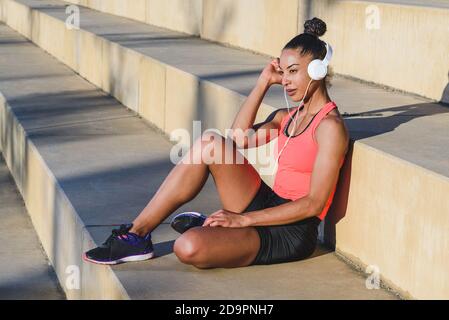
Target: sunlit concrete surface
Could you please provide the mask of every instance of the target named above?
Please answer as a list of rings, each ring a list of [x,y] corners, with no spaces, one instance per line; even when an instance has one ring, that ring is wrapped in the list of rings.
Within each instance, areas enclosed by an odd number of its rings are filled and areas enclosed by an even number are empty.
[[[34,229],[27,212],[20,194],[17,189],[3,158],[0,152],[0,245],[0,300],[9,299],[56,300],[65,299],[65,295],[60,286],[56,275],[47,258]]]
[[[316,16],[324,20],[329,28],[323,39],[331,43],[335,49],[332,65],[336,72],[427,97],[439,101],[444,99],[449,104],[449,93],[443,94],[449,83],[447,59],[449,55],[449,2],[445,0],[382,0],[378,1],[326,0],[315,1],[309,0],[237,0],[215,1],[189,0],[163,1],[147,0],[71,0],[67,2],[91,8],[106,13],[133,19],[138,21],[214,41],[229,46],[237,47],[272,56],[278,56],[280,48],[297,34],[302,33],[304,20]],[[433,61],[430,65],[422,61]]]

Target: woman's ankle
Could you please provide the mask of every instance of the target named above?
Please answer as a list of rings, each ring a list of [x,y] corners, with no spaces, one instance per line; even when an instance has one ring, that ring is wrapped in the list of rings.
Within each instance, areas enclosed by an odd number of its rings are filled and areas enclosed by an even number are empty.
[[[133,224],[132,228],[128,231],[131,233],[133,233],[141,237],[145,237],[149,232],[148,230],[143,227],[136,226]]]

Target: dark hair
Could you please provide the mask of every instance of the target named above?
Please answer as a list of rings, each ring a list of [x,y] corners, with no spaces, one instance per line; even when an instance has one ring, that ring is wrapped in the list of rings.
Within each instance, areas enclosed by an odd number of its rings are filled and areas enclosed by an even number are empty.
[[[325,34],[326,30],[326,26],[325,22],[320,19],[315,17],[314,19],[308,20],[304,23],[304,33],[300,34],[296,36],[287,43],[283,49],[300,49],[300,55],[312,54],[313,59],[324,59],[326,54],[326,50],[325,43],[318,38]]]

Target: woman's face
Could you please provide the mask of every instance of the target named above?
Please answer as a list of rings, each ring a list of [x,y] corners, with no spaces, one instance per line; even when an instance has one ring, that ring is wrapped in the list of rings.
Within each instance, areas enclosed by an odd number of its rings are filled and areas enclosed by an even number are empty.
[[[292,101],[297,102],[302,99],[308,84],[311,79],[308,74],[307,69],[309,63],[312,59],[312,55],[307,55],[301,56],[297,50],[293,49],[284,49],[281,54],[280,59],[280,68],[279,73],[282,77],[282,84],[285,89],[287,89],[287,95],[289,95]],[[309,89],[308,97],[313,90],[312,85]]]

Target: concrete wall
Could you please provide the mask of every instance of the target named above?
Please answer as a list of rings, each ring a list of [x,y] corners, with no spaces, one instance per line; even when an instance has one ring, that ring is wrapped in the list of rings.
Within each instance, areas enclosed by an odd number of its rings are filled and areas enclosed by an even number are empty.
[[[449,9],[442,9],[357,1],[327,1],[314,1],[311,11],[311,15],[321,17],[328,25],[328,31],[323,38],[331,43],[335,49],[335,58],[332,63],[335,72],[374,82],[437,100],[441,100],[444,89],[449,83],[448,73],[449,69]],[[378,16],[378,26],[375,20]]]
[[[130,1],[124,0],[67,0],[67,2],[91,8],[103,12],[123,17],[158,26],[194,35],[200,35],[202,22],[202,12],[203,0],[134,0]]]
[[[449,278],[446,273],[449,262],[449,236],[447,231],[449,224],[449,203],[446,198],[449,191],[449,178],[437,174],[358,142],[354,142],[350,154],[342,168],[335,198],[332,204],[325,227],[327,234],[335,234],[336,250],[364,270],[370,265],[378,268],[382,279],[387,285],[399,291],[405,298],[428,299],[447,299],[449,295]]]
[[[328,24],[328,32],[323,38],[331,43],[336,51],[332,62],[335,72],[368,81],[424,96],[438,101],[443,100],[449,104],[449,94],[442,95],[449,82],[449,9],[443,9],[420,6],[397,5],[367,1],[323,0],[319,1],[297,0],[222,0],[218,1],[206,0],[174,0],[168,1],[146,0],[69,0],[69,2],[76,3],[101,11],[129,18],[193,35],[272,56],[279,56],[281,48],[295,35],[302,32],[304,20],[308,17],[318,16]]]
[[[297,34],[298,8],[298,0],[286,0],[282,1],[274,0],[247,0],[243,1],[235,0],[226,0],[224,1],[205,1],[203,11],[203,31],[201,35],[202,38],[208,39],[267,54],[274,56],[278,56],[281,49],[291,38]]]

